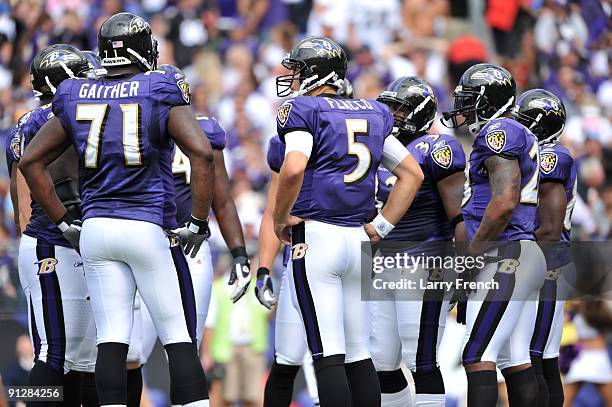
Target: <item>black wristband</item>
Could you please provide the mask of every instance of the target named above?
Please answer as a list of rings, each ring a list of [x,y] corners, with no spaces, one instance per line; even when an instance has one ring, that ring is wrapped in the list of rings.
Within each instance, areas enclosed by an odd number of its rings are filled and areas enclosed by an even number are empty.
[[[68,211],[55,223],[62,233],[66,231],[75,220],[75,219]]]
[[[461,214],[459,214],[450,221],[453,231],[458,224],[464,221],[463,215]]]
[[[245,247],[240,246],[242,247],[237,247],[233,249],[230,251],[234,259],[238,257],[244,257],[248,258],[247,252],[245,248]]]
[[[197,218],[192,215],[191,215],[188,227],[188,229],[192,232],[196,234],[207,234],[209,230],[209,226],[208,219],[202,220]]]
[[[264,267],[259,267],[257,271],[257,278],[270,274],[270,270],[268,268]]]

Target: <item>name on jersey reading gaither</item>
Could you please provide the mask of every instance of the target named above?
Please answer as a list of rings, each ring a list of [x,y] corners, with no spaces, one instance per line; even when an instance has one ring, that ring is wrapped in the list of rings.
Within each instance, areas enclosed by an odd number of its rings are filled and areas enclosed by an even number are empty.
[[[79,90],[79,98],[98,99],[105,98],[122,98],[138,96],[139,82],[137,81],[127,81],[109,85],[104,85],[93,83],[83,83]]]

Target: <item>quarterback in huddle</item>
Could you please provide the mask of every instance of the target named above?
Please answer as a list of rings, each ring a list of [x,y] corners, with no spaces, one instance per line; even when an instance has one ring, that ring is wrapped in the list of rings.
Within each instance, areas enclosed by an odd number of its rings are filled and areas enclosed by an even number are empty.
[[[59,43],[38,51],[30,66],[32,88],[41,105],[21,117],[7,139],[6,151],[16,223],[23,232],[19,249],[19,278],[28,304],[28,323],[36,359],[27,381],[30,386],[63,386],[65,406],[139,406],[143,389],[142,370],[159,338],[167,359],[172,406],[214,406],[199,351],[207,346],[203,330],[210,311],[214,273],[208,216],[213,215],[230,257],[228,304],[255,300],[276,312],[274,359],[262,391],[245,384],[248,406],[290,407],[297,371],[303,366],[313,404],[329,407],[362,407],[445,406],[453,382],[445,381],[440,366],[440,349],[451,311],[465,328],[460,359],[465,370],[468,407],[494,407],[499,399],[498,380],[503,375],[510,406],[562,407],[564,399],[559,362],[566,280],[576,272],[569,247],[571,222],[577,188],[576,166],[569,151],[558,142],[567,118],[562,100],[544,88],[518,94],[512,73],[494,63],[475,64],[464,71],[452,95],[453,109],[442,114],[433,85],[418,76],[399,76],[371,99],[354,93],[348,78],[348,52],[333,39],[321,36],[302,38],[279,62],[286,74],[276,77],[278,104],[274,134],[268,135],[267,156],[269,186],[255,251],[250,248],[234,200],[224,154],[231,141],[218,118],[194,113],[186,72],[172,65],[158,65],[158,43],[149,24],[139,15],[121,12],[106,19],[99,28],[95,53]],[[377,275],[398,271],[376,261],[380,255],[409,259],[405,267],[419,288],[408,300],[395,285],[377,286]],[[431,266],[422,256],[456,259],[467,255],[481,260],[476,266]],[[273,264],[281,251],[283,271],[276,276]],[[366,294],[372,286],[385,294],[372,299]],[[240,300],[252,286],[255,296]],[[438,117],[449,130],[439,132]]]

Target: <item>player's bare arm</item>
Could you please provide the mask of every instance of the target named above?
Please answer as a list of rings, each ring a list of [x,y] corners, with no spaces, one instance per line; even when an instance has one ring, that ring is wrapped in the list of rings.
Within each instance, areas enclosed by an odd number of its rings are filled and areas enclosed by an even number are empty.
[[[18,167],[23,175],[34,198],[41,206],[52,221],[56,222],[63,218],[67,211],[56,193],[52,179],[47,167],[67,149],[71,146],[70,139],[64,130],[58,118],[53,117],[39,130],[37,134],[32,140],[20,160]]]
[[[538,228],[534,231],[538,241],[558,241],[561,237],[567,205],[567,198],[565,189],[563,184],[559,182],[542,182],[539,187],[539,200],[537,216],[538,218]]]
[[[9,185],[11,201],[13,208],[14,212],[13,217],[14,215],[14,222],[17,227],[20,227],[19,220],[19,209],[18,200],[17,183],[16,179],[17,175],[17,165],[12,165],[10,171],[10,185]]]
[[[32,210],[31,207],[31,194],[25,179],[23,175],[16,165],[14,166],[16,169],[15,179],[17,199],[17,206],[15,209],[18,213],[18,225],[21,231],[23,232],[30,220]],[[13,178],[11,178],[11,183],[13,183]]]
[[[424,178],[421,168],[414,158],[410,155],[407,155],[392,172],[397,178],[397,180],[392,190],[386,205],[382,208],[381,212],[388,221],[395,224],[399,221],[411,204]]]
[[[281,244],[278,238],[274,232],[273,212],[275,207],[275,200],[277,192],[279,175],[273,171],[267,193],[267,205],[262,216],[259,231],[259,266],[260,268],[264,267],[271,270],[275,258],[280,248]]]
[[[423,173],[420,166],[395,137],[389,137],[385,143],[385,149],[383,153],[385,156],[383,163],[397,178],[392,190],[386,203],[372,223],[365,225],[365,230],[371,240],[376,241],[385,236],[401,218],[407,211],[420,187],[424,177]],[[405,154],[399,163],[394,167],[388,162],[392,160],[391,155],[399,156],[396,154],[391,154],[388,147],[389,142],[399,145],[403,149]]]
[[[170,111],[168,123],[168,129],[170,134],[174,139],[181,150],[188,156],[191,166],[191,189],[193,197],[192,202],[192,215],[198,219],[207,220],[212,201],[214,184],[214,161],[212,148],[207,138],[202,136],[202,131],[194,116],[190,106],[175,106]]]
[[[245,293],[251,280],[250,275],[250,266],[246,250],[242,228],[234,202],[231,196],[231,190],[229,178],[226,170],[222,150],[213,150],[215,179],[214,184],[214,194],[212,204],[212,208],[216,216],[221,232],[226,243],[232,254],[234,261],[232,266],[228,283],[230,285],[235,285],[234,289],[230,297],[233,302],[238,301]]]
[[[521,185],[521,177],[519,164],[517,160],[507,159],[496,155],[486,158],[485,165],[489,174],[489,183],[491,190],[491,198],[487,207],[483,215],[483,218],[469,246],[469,251],[473,253],[482,253],[488,246],[490,242],[495,240],[506,227],[512,216],[513,212],[516,208],[519,202],[520,189]]]
[[[454,226],[454,233],[456,241],[467,241],[467,236],[466,229],[461,214],[461,204],[463,197],[463,191],[465,180],[464,172],[457,172],[437,182],[437,189],[448,218]]]
[[[230,250],[240,247],[245,248],[243,232],[234,201],[231,196],[231,188],[228,174],[225,165],[223,153],[221,150],[213,150],[214,162],[214,191],[212,203],[212,208],[218,222],[223,237],[227,245]]]
[[[286,156],[282,167],[279,174],[278,189],[276,196],[273,213],[274,231],[276,235],[283,244],[290,245],[291,243],[289,232],[290,232],[290,227],[300,222],[300,218],[290,216],[290,211],[296,200],[302,185],[304,174],[308,161],[308,157],[303,153],[299,151],[291,151]]]
[[[272,172],[267,194],[267,200],[268,204],[265,209],[260,223],[259,234],[259,267],[257,271],[257,284],[255,288],[255,294],[262,305],[269,309],[276,303],[276,297],[274,297],[272,283],[270,279],[270,273],[276,256],[281,246],[280,242],[274,231],[273,213],[274,207],[274,202],[277,191],[279,174]]]

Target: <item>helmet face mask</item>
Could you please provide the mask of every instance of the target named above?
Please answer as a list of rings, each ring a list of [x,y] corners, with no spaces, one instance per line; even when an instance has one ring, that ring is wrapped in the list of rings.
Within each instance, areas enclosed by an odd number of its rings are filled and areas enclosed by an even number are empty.
[[[347,67],[347,59],[346,54],[340,45],[325,37],[309,37],[299,42],[282,61],[282,65],[292,73],[276,77],[277,95],[281,97],[305,95],[322,86],[333,86],[340,90],[342,85],[340,81],[344,79]]]
[[[394,119],[394,127],[398,128],[400,131],[404,131],[411,134],[415,134],[417,130],[417,127],[407,119],[412,108],[407,102],[400,102],[396,100],[392,101],[383,102],[388,105],[393,115]]]
[[[471,124],[477,122],[477,115],[479,110],[482,111],[486,110],[488,106],[487,98],[481,93],[470,90],[464,90],[460,88],[455,90],[453,103],[454,111],[453,110],[454,115],[452,118],[457,124],[457,128],[465,124]],[[457,122],[457,116],[461,116],[464,122]]]
[[[280,97],[286,97],[291,95],[292,93],[300,90],[300,84],[305,82],[309,78],[311,71],[306,64],[302,61],[286,58],[282,61],[282,65],[292,73],[280,76],[276,78],[277,90],[277,95]]]
[[[443,113],[443,119],[442,124],[449,128],[457,128],[467,124],[470,133],[475,134],[488,122],[501,116],[514,106],[516,84],[510,73],[503,68],[490,64],[478,64],[469,68],[462,76],[459,85],[455,88],[454,95],[453,110]],[[450,125],[446,123],[450,121]]]

